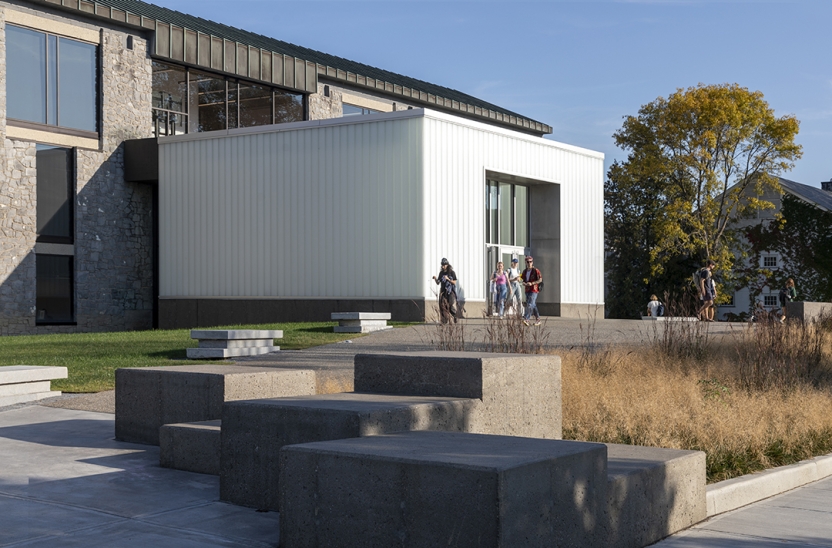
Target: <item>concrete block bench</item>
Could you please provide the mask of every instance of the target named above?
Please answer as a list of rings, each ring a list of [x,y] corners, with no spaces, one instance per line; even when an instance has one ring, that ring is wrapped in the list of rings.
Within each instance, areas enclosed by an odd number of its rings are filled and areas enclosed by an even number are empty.
[[[223,406],[220,499],[233,503],[257,508],[277,510],[279,486],[277,478],[277,457],[281,447],[292,444],[365,436],[404,430],[445,430],[556,439],[561,438],[561,395],[560,358],[556,356],[452,352],[428,352],[424,353],[373,354],[357,355],[354,361],[354,393],[265,400],[228,402]]]
[[[164,467],[205,474],[219,475],[220,463],[220,444],[221,420],[206,421],[163,425],[159,431],[160,465]]]
[[[281,547],[288,548],[350,545],[368,548],[398,546],[433,548],[439,546],[504,547],[605,546],[602,527],[597,524],[606,504],[606,448],[603,444],[444,432],[409,432],[378,436],[286,446],[280,453],[281,504],[280,519]]]
[[[790,302],[786,304],[786,314],[788,318],[799,318],[805,321],[817,320],[822,315],[828,315],[832,314],[832,303],[816,302]]]
[[[200,340],[198,348],[187,348],[187,355],[188,359],[222,359],[232,357],[259,355],[277,351],[281,348],[274,345],[274,339],[279,339],[283,337],[283,330],[191,330],[191,338]]]
[[[465,431],[467,417],[478,401],[466,398],[349,393],[301,397],[229,402],[223,406],[221,441],[220,476],[220,499],[235,504],[261,509],[278,510],[279,497],[278,462],[279,452],[284,446],[315,441],[345,439],[408,430],[438,430]]]
[[[661,539],[707,518],[706,489],[706,456],[703,452],[614,444],[607,444],[607,511],[603,521],[606,528],[604,546],[617,547],[639,547],[651,545]]]
[[[61,395],[60,391],[51,391],[51,380],[68,378],[67,367],[53,366],[40,366],[17,365],[0,367],[0,407],[12,405]]]
[[[315,371],[224,365],[207,365],[193,365],[138,368],[121,368],[116,370],[115,435],[118,440],[158,445],[160,426],[167,424],[214,420],[221,418],[223,402],[238,400],[315,394]]]
[[[331,313],[331,320],[339,322],[339,325],[334,327],[334,332],[339,333],[365,333],[388,329],[392,328],[387,325],[387,321],[391,319],[391,313],[348,312]]]

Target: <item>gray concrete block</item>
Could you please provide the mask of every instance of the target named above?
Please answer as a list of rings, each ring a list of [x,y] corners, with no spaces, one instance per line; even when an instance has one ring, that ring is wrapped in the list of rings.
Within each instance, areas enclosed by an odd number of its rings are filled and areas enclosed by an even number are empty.
[[[786,304],[786,312],[788,317],[793,318],[800,318],[806,321],[817,319],[822,315],[828,315],[832,314],[832,303],[816,302],[791,302]]]
[[[274,339],[200,339],[198,348],[220,348],[224,349],[233,348],[264,347],[269,347],[274,345]]]
[[[164,424],[215,420],[221,418],[223,401],[315,394],[315,371],[222,365],[188,365],[142,368],[122,368],[116,370],[116,407],[115,426],[116,436],[118,440],[159,445],[159,428]]]
[[[469,419],[469,432],[554,439],[560,439],[562,430],[561,399],[561,362],[559,356],[458,352],[409,352],[392,354],[360,354],[355,356],[355,391],[392,394],[477,398],[484,404],[474,409]]]
[[[331,314],[331,318],[333,321],[352,320],[381,320],[386,321],[391,319],[391,313],[367,312],[337,312]]]
[[[45,392],[49,392],[51,388],[51,381],[45,381],[29,382],[10,384],[0,384],[0,397],[7,396],[12,396]]]
[[[68,378],[67,367],[52,366],[13,365],[15,366],[4,366],[0,367],[0,385]]]
[[[221,420],[188,423],[168,424],[161,426],[159,433],[160,459],[160,466],[175,469],[205,474],[219,475],[220,463],[220,452]]]
[[[253,346],[251,347],[219,348],[205,348],[201,347],[195,348],[188,348],[186,354],[189,359],[223,359],[233,357],[237,357],[261,355],[281,350],[279,346]]]
[[[393,327],[385,325],[368,325],[346,326],[334,326],[333,331],[336,333],[367,333],[390,329]]]
[[[283,337],[283,330],[191,330],[191,339],[278,339]]]
[[[705,452],[700,452],[614,444],[607,444],[608,461],[607,465],[608,475],[606,516],[603,521],[607,529],[604,546],[627,548],[641,548],[705,519],[707,514],[706,503],[706,483]]]
[[[36,401],[47,398],[59,396],[61,395],[61,391],[47,391],[45,392],[40,392],[12,395],[8,395],[0,397],[0,407],[15,405],[21,403]]]
[[[479,401],[464,398],[417,396],[394,396],[378,394],[343,393],[301,397],[228,402],[223,406],[221,443],[220,500],[254,508],[277,510],[279,490],[277,461],[280,449],[286,445],[375,435],[406,430],[439,430],[464,431],[468,428],[467,419],[474,407],[481,405]]]
[[[352,545],[364,548],[400,546],[433,548],[437,546],[506,547],[601,546],[597,519],[605,503],[606,447],[601,444],[442,432],[410,432],[379,436],[287,446],[280,453],[280,480],[282,487],[280,521],[281,546],[286,548]]]

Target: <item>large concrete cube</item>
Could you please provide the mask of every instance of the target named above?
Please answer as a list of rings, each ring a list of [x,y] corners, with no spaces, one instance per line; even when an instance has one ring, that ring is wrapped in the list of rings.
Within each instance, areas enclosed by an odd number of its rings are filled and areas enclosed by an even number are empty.
[[[358,354],[355,358],[354,388],[356,392],[370,392],[391,394],[477,398],[483,403],[470,414],[468,432],[553,439],[560,439],[562,433],[561,390],[561,359],[557,356],[459,352],[420,352],[387,354]]]
[[[116,370],[116,407],[115,428],[116,438],[125,441],[159,445],[159,428],[165,424],[193,422],[220,419],[222,414],[222,405],[225,401],[315,394],[315,372],[310,370],[291,370],[270,368],[220,365],[187,365],[143,368],[122,368]]]
[[[564,546],[601,546],[603,527],[597,522],[605,503],[606,447],[601,444],[442,432],[412,432],[288,446],[280,454],[281,507],[280,520],[281,548],[348,546],[359,546],[363,548],[400,546],[433,548],[438,546],[526,548]]]
[[[467,419],[473,407],[480,405],[480,401],[463,398],[412,396],[395,396],[376,394],[343,393],[304,397],[228,402],[223,406],[221,441],[220,499],[237,504],[262,509],[278,510],[280,486],[278,476],[278,458],[280,449],[287,445],[374,435],[407,430],[440,430],[463,431],[467,430]]]
[[[641,548],[706,519],[706,456],[704,452],[612,444],[607,444],[608,463],[607,510],[604,520],[607,527],[605,546],[623,548]]]

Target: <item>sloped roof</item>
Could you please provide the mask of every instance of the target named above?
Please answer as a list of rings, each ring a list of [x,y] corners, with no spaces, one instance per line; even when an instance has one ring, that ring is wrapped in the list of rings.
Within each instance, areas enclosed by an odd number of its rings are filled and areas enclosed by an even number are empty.
[[[92,15],[163,33],[162,40],[157,39],[155,55],[227,72],[307,92],[316,92],[318,75],[361,88],[367,88],[393,96],[401,96],[404,100],[537,135],[551,133],[552,127],[459,91],[279,40],[138,0],[33,0],[67,9],[85,12]],[[224,52],[220,58],[224,66],[217,66],[217,59],[204,59],[198,55],[192,59],[186,59],[191,52],[177,40],[187,41],[191,33],[191,41],[211,43],[210,36],[225,52],[227,43],[239,45],[241,50],[232,45],[235,59],[229,64]]]
[[[799,183],[789,180],[783,178],[779,178],[780,185],[788,192],[827,211],[832,212],[832,192],[826,191],[820,188],[815,187]]]

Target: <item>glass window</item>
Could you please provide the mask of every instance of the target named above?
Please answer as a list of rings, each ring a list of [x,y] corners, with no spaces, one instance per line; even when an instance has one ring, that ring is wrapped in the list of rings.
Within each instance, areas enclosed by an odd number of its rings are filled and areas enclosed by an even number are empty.
[[[227,82],[227,118],[228,122],[227,129],[233,129],[238,127],[238,84],[235,82]]]
[[[74,321],[73,290],[73,257],[69,256],[48,255],[38,254],[36,258],[36,295],[37,323],[69,323]]]
[[[190,116],[189,131],[196,132],[223,130],[227,128],[226,123],[227,118],[226,109],[226,83],[224,79],[197,71],[190,71],[189,112]]]
[[[59,75],[58,98],[58,125],[65,127],[79,129],[93,132],[97,132],[97,92],[98,84],[97,77],[96,46],[60,37],[58,41],[59,49],[58,57]]]
[[[777,267],[777,257],[775,256],[764,256],[763,259],[763,266],[766,267]]]
[[[487,242],[491,243],[499,243],[498,234],[499,209],[498,190],[498,185],[494,183],[489,184],[488,209],[488,213],[490,229]]]
[[[500,226],[499,243],[508,244],[513,244],[512,226],[513,222],[512,193],[512,185],[500,183],[499,188],[499,206]]]
[[[73,244],[73,219],[74,174],[72,158],[72,149],[53,147],[38,145],[36,153],[37,187],[37,205],[36,210],[37,240],[42,242],[61,243]]]
[[[98,132],[98,79],[97,46],[32,30],[6,25],[7,47],[7,105],[9,118],[93,132]]]
[[[186,68],[154,61],[152,65],[153,74],[152,79],[152,98],[154,129],[156,135],[173,135],[186,133],[187,123],[187,106],[186,102],[188,86]]]
[[[381,112],[381,111],[376,110],[357,106],[346,103],[343,103],[342,106],[343,117],[358,115],[364,115],[376,113]]]
[[[251,85],[240,83],[239,88],[240,105],[239,114],[239,127],[251,127],[256,126],[269,125],[273,123],[272,102],[272,90],[263,86]]]
[[[46,107],[47,103],[46,68],[46,34],[8,25],[6,29],[7,83],[7,117],[40,123],[47,123]]]
[[[274,94],[275,106],[275,110],[274,123],[284,123],[302,121],[304,118],[303,95],[292,93],[279,90],[275,90]]]
[[[524,186],[514,186],[515,196],[515,245],[525,247],[529,247],[529,219],[528,212],[529,208],[528,193],[528,188]]]
[[[777,295],[765,295],[764,298],[764,306],[777,306],[778,304],[778,299]]]

